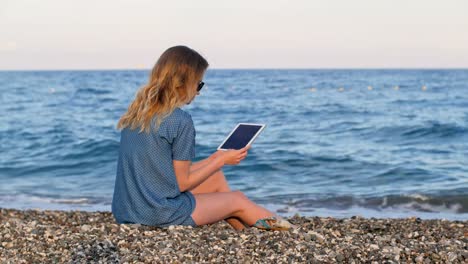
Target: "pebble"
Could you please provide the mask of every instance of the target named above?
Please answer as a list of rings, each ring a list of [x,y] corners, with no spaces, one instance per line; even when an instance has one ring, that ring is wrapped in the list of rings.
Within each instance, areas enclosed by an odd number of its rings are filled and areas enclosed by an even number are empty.
[[[415,258],[415,262],[420,263],[422,263],[424,259],[424,254],[420,254],[419,256]]]
[[[311,239],[320,242],[318,243],[323,243],[325,239],[326,238],[322,235],[316,232],[312,231],[308,231],[308,234],[311,235]]]
[[[81,231],[86,232],[90,230],[91,230],[91,226],[89,225],[85,225],[87,224],[81,226]]]
[[[232,229],[225,221],[199,227],[181,226],[170,226],[165,229],[137,224],[117,224],[110,212],[59,211],[45,210],[21,210],[0,208],[0,263],[174,263],[329,263],[468,263],[467,241],[468,221],[424,220],[416,217],[403,219],[386,219],[366,218],[358,216],[344,219],[337,219],[330,217],[303,217],[296,215],[287,219],[299,228],[292,231],[267,231],[254,228],[249,228],[239,231]]]
[[[337,254],[336,257],[335,257],[338,262],[341,262],[345,260],[344,256],[341,254]]]
[[[448,255],[448,261],[452,263],[457,259],[457,254],[454,252],[449,252]]]
[[[379,246],[375,244],[372,244],[368,247],[372,250],[378,250],[379,248]]]

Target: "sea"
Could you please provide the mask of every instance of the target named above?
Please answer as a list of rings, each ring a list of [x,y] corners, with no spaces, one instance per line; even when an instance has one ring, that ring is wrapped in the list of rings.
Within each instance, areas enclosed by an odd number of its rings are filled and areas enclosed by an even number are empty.
[[[468,69],[209,69],[204,76],[205,86],[192,103],[181,108],[191,114],[196,128],[196,162],[210,156],[234,127],[241,122],[266,124],[266,128],[254,142],[246,158],[239,165],[222,168],[232,190],[242,190],[250,199],[283,216],[321,216],[342,218],[354,216],[384,218],[418,217],[424,219],[468,220]],[[115,181],[120,135],[115,125],[133,100],[138,89],[149,80],[150,69],[133,70],[0,71],[0,207],[19,209],[110,211]]]

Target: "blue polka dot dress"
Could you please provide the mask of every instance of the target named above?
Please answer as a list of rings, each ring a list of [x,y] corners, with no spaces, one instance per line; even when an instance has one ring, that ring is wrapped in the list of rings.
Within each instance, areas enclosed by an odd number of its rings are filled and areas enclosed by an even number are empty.
[[[115,219],[118,223],[138,223],[146,225],[163,227],[171,225],[196,225],[191,215],[195,207],[195,200],[193,194],[189,191],[181,192],[177,183],[172,160],[191,160],[195,158],[195,139],[196,133],[191,115],[177,107],[169,116],[164,119],[157,131],[154,130],[155,118],[153,119],[150,133],[143,132],[139,133],[139,128],[132,130],[128,127],[122,129],[120,143],[116,177],[112,205],[112,212]]]

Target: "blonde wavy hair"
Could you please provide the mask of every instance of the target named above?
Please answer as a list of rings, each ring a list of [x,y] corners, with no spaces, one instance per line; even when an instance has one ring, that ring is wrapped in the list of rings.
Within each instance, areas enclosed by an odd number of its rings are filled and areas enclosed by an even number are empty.
[[[150,74],[148,83],[142,86],[137,92],[134,100],[129,106],[127,111],[120,119],[117,125],[117,129],[122,129],[129,126],[132,130],[139,127],[141,132],[145,131],[147,134],[150,130],[152,118],[156,115],[156,124],[155,129],[157,130],[164,119],[171,114],[176,107],[183,106],[197,94],[197,90],[192,88],[198,84],[209,65],[207,61],[198,53],[189,47],[183,46],[175,46],[164,51],[155,64]]]

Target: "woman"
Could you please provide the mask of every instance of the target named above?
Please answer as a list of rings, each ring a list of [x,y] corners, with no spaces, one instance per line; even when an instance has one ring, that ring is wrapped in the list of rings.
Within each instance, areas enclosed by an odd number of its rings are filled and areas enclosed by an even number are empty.
[[[112,213],[118,223],[135,223],[163,227],[171,225],[187,225],[196,226],[214,223],[225,219],[236,231],[251,226],[272,230],[283,230],[293,227],[290,223],[251,201],[241,191],[231,191],[221,168],[226,165],[236,165],[247,156],[249,146],[239,150],[217,151],[204,160],[192,164],[191,160],[195,158],[195,130],[191,115],[179,108],[190,103],[199,93],[204,84],[202,80],[208,65],[207,61],[195,51],[185,46],[175,46],[166,50],[160,57],[152,70],[148,83],[137,92],[136,97],[118,123],[117,128],[122,129],[116,178],[112,206]]]

